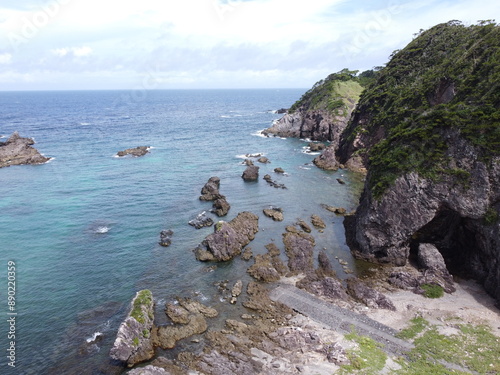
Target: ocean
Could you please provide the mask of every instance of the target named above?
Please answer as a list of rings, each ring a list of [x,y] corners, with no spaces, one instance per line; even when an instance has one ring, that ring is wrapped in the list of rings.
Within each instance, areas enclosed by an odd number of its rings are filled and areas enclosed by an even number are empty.
[[[15,131],[36,140],[35,148],[52,160],[45,164],[16,166],[0,169],[0,347],[4,353],[0,358],[0,374],[121,374],[125,370],[109,359],[109,351],[135,292],[145,288],[152,290],[156,303],[157,324],[165,323],[164,304],[178,296],[195,298],[219,310],[220,316],[209,323],[213,328],[222,327],[225,318],[239,316],[245,309],[239,304],[233,306],[223,299],[214,283],[223,280],[251,280],[245,270],[253,263],[237,258],[213,268],[196,260],[192,251],[214,228],[195,229],[187,223],[201,212],[210,210],[211,202],[199,202],[200,189],[212,175],[221,179],[220,191],[231,205],[226,222],[245,210],[259,215],[259,233],[250,245],[254,254],[265,253],[265,245],[273,241],[282,250],[281,234],[299,219],[310,222],[311,214],[320,215],[328,226],[323,233],[314,230],[317,252],[324,248],[341,278],[347,276],[335,257],[342,258],[355,273],[357,266],[346,245],[342,218],[322,208],[323,204],[355,209],[362,186],[362,176],[343,170],[332,172],[322,171],[311,164],[315,154],[307,153],[308,140],[263,137],[260,132],[281,116],[274,111],[291,106],[307,90],[303,89],[260,90],[61,91],[45,92],[0,92],[0,136],[7,137]],[[259,182],[244,182],[241,177],[245,153],[265,155],[272,163],[260,165]],[[15,310],[8,310],[8,262],[15,262]],[[150,153],[140,158],[114,156],[118,151],[137,146],[151,146]],[[283,209],[285,221],[276,223],[263,215],[262,210],[272,205]],[[157,352],[173,359],[179,350],[199,350],[195,343],[185,339],[175,350]],[[159,233],[165,229],[173,230],[172,245],[166,248],[159,245]],[[261,178],[267,173],[288,189],[275,189]],[[11,340],[15,345],[15,368],[8,365]],[[278,166],[287,173],[279,176],[272,171]],[[13,332],[9,321],[16,312]],[[336,178],[342,178],[347,184],[339,184]]]

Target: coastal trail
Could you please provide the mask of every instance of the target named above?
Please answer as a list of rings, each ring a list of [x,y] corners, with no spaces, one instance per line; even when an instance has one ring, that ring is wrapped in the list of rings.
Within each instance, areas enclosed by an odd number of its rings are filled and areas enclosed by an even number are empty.
[[[383,350],[390,354],[407,357],[406,356],[415,346],[411,343],[396,337],[397,332],[399,331],[380,323],[364,315],[345,309],[314,296],[292,285],[282,284],[270,291],[270,298],[275,301],[285,304],[294,310],[336,331],[343,333],[350,333],[354,330],[360,335],[368,336],[377,342],[383,345]],[[437,362],[449,369],[474,374],[475,372],[444,360],[438,359]]]
[[[270,292],[270,298],[275,301],[283,303],[298,312],[309,317],[314,320],[323,324],[334,330],[344,333],[349,333],[355,330],[358,334],[368,336],[374,340],[382,344],[386,352],[396,355],[403,355],[413,349],[415,345],[396,337],[398,331],[363,315],[337,306],[331,303],[322,300],[294,286],[282,284],[278,286]]]

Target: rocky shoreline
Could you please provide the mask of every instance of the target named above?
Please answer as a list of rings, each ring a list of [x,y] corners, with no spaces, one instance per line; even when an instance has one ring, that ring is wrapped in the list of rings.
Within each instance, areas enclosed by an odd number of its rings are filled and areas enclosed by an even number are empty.
[[[259,230],[259,216],[251,212],[239,212],[230,222],[221,221],[214,223],[205,212],[189,223],[196,228],[214,225],[214,232],[208,235],[194,251],[197,260],[207,262],[250,261],[247,271],[254,281],[227,280],[216,285],[226,302],[224,312],[247,310],[236,318],[224,319],[224,329],[212,328],[212,322],[221,312],[196,300],[182,297],[165,303],[164,310],[168,323],[155,325],[156,318],[151,316],[153,295],[143,305],[137,305],[138,296],[143,293],[149,296],[150,291],[140,291],[132,301],[130,311],[120,328],[114,345],[110,352],[111,358],[133,368],[126,373],[134,375],[173,374],[177,375],[198,374],[216,375],[235,374],[302,374],[306,373],[331,374],[352,363],[351,351],[357,349],[357,344],[346,339],[346,332],[296,312],[292,307],[271,299],[270,292],[280,285],[293,286],[325,302],[344,308],[354,320],[367,316],[393,327],[384,317],[389,312],[394,316],[407,316],[406,323],[420,311],[410,306],[413,300],[427,300],[425,285],[438,285],[448,294],[461,290],[447,270],[443,258],[433,244],[420,244],[417,265],[402,267],[374,265],[366,278],[350,276],[345,281],[338,278],[326,253],[322,250],[314,260],[315,236],[320,235],[327,225],[318,215],[296,221],[294,225],[283,225],[282,240],[282,251],[279,244],[272,242],[265,246],[267,253],[253,255],[249,246]],[[212,176],[201,190],[200,200],[214,202],[226,198],[219,193],[221,179]],[[160,350],[167,351],[188,340],[201,345],[196,351],[185,350],[178,352],[176,356],[154,355]],[[270,206],[261,212],[271,220],[282,221],[287,209]],[[340,216],[349,215],[344,208],[324,205],[324,208]],[[406,292],[406,306],[401,307],[401,302],[393,302],[391,295]],[[142,320],[134,318],[134,310],[141,312]],[[495,311],[490,311],[491,321],[495,319]]]

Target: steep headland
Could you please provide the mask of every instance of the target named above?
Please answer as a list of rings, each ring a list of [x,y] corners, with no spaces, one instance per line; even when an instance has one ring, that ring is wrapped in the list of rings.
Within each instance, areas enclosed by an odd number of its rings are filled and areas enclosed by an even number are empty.
[[[500,27],[488,21],[467,27],[455,20],[424,31],[405,48],[395,52],[386,67],[377,73],[377,80],[364,91],[348,125],[344,132],[336,155],[339,163],[357,165],[369,169],[359,206],[354,217],[346,221],[351,247],[360,257],[402,265],[418,253],[419,243],[433,243],[443,256],[449,270],[456,275],[475,278],[482,283],[490,294],[500,301],[500,95]]]
[[[329,141],[338,145],[340,136],[346,125],[363,89],[364,81],[355,76],[357,72],[345,69],[340,72],[331,74],[325,79],[318,82],[295,103],[282,118],[275,122],[271,128],[265,130],[262,134],[288,137],[307,138],[318,141]]]

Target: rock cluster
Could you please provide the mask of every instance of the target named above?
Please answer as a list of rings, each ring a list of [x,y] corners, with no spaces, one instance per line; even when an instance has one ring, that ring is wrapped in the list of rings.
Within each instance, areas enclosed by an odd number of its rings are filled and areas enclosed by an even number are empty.
[[[14,132],[6,142],[0,142],[0,168],[14,165],[31,164],[43,164],[51,159],[40,154],[32,145],[35,143],[33,139],[20,137],[19,132]]]
[[[195,249],[196,258],[201,261],[227,261],[240,254],[243,248],[254,239],[255,235],[258,231],[258,216],[249,212],[240,212],[237,217],[228,222],[221,221],[216,224],[214,233],[208,235],[199,247]]]
[[[172,240],[172,236],[174,232],[171,230],[162,230],[160,234],[160,240],[159,244],[162,246],[167,247],[171,245]]]
[[[138,146],[138,147],[126,149],[127,150],[120,151],[115,154],[119,157],[123,157],[129,155],[134,157],[138,157],[143,156],[149,153],[150,147],[148,146]]]
[[[202,189],[199,199],[203,201],[213,201],[213,206],[212,210],[218,217],[226,216],[230,208],[230,204],[227,202],[226,197],[219,192],[220,184],[220,178],[214,176],[209,179]],[[205,219],[205,223],[209,223],[209,221]]]
[[[189,221],[188,224],[196,228],[196,229],[200,229],[204,227],[209,227],[213,225],[214,223],[212,219],[208,216],[207,216],[205,211],[201,213],[194,219]]]
[[[271,282],[278,281],[280,278],[288,273],[288,269],[281,259],[280,256],[280,251],[275,244],[268,244],[266,247],[269,253],[256,255],[254,264],[248,269],[248,273],[257,280],[267,282]]]
[[[277,182],[272,180],[272,177],[268,174],[266,174],[263,178],[268,184],[275,188],[287,189],[286,188],[286,186]]]

